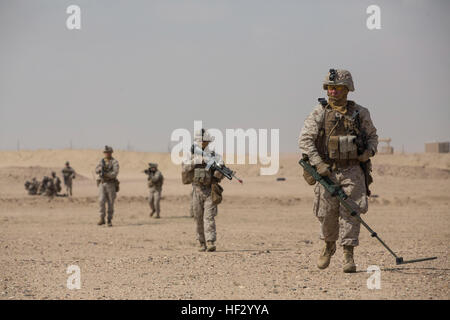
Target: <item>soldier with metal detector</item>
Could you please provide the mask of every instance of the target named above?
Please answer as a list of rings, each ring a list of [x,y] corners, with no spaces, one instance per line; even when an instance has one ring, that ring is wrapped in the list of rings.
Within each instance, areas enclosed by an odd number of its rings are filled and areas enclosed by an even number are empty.
[[[354,91],[353,79],[349,71],[330,69],[323,84],[323,89],[327,91],[329,100],[319,98],[320,103],[307,118],[299,138],[299,147],[304,152],[300,164],[304,170],[304,177],[308,184],[313,185],[319,182],[315,188],[314,212],[320,222],[321,228],[320,238],[325,241],[325,245],[319,257],[317,265],[321,270],[327,268],[336,250],[336,242],[340,236],[340,243],[343,247],[344,255],[344,262],[343,271],[347,273],[356,272],[356,266],[354,260],[354,248],[359,242],[360,223],[369,230],[396,259],[397,264],[416,262],[434,259],[436,257],[404,261],[393,252],[363,220],[360,216],[368,211],[368,203],[367,198],[370,194],[369,186],[372,181],[370,157],[374,156],[377,150],[378,138],[368,110],[352,101],[346,99],[349,91]]]
[[[306,119],[299,140],[299,147],[309,158],[310,163],[315,166],[319,174],[323,176],[328,176],[342,187],[345,193],[358,205],[360,213],[366,213],[368,209],[367,197],[369,193],[368,187],[371,182],[370,171],[370,157],[374,156],[377,150],[378,136],[367,109],[347,99],[348,92],[354,91],[354,87],[352,77],[349,71],[343,70],[330,69],[323,84],[323,89],[327,91],[329,100],[319,99],[320,103]],[[325,245],[319,257],[317,265],[321,269],[327,268],[336,250],[336,242],[340,236],[340,243],[343,247],[344,255],[344,272],[356,272],[356,266],[353,259],[354,247],[359,244],[360,221],[347,212],[336,198],[330,195],[322,185],[318,184],[315,188],[314,212],[320,222],[321,228],[320,238],[325,241]],[[304,170],[305,180],[313,186],[317,181]]]

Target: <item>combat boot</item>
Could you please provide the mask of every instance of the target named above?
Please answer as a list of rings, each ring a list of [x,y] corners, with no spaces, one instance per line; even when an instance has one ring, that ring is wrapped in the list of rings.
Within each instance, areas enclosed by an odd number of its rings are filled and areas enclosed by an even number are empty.
[[[318,260],[317,265],[319,269],[324,269],[328,267],[330,263],[332,255],[334,255],[334,254],[336,250],[336,242],[334,241],[326,241],[326,244],[323,249],[320,255]]]
[[[108,227],[112,227],[112,221],[110,220],[108,220],[107,225]]]
[[[343,271],[346,273],[352,273],[356,272],[356,266],[354,262],[353,253],[354,248],[355,247],[351,246],[344,245],[344,262]]]
[[[99,223],[98,221],[97,225],[101,225],[105,224],[105,219],[104,218],[100,218]]]
[[[199,247],[198,251],[201,252],[205,252],[207,248],[205,243],[203,242],[199,242]]]
[[[157,219],[160,219],[160,216],[158,212],[155,218]]]
[[[150,216],[151,217],[154,215],[155,211],[151,211]]]
[[[214,241],[207,241],[207,250],[208,252],[212,252],[216,251],[216,247]]]

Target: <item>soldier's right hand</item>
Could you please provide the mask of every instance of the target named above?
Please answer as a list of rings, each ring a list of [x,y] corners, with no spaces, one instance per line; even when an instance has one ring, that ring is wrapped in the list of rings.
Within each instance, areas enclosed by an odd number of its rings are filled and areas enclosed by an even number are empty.
[[[322,176],[329,176],[331,173],[331,169],[330,171],[329,165],[324,162],[320,162],[316,167],[317,172]]]

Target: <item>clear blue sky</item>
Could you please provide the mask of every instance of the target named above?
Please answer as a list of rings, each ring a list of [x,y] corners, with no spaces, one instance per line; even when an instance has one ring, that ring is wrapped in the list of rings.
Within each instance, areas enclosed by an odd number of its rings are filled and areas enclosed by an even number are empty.
[[[297,151],[297,139],[304,120],[315,104],[318,97],[324,96],[321,83],[329,67],[349,69],[353,73],[356,90],[350,97],[370,110],[381,137],[391,137],[397,150],[404,146],[407,152],[423,151],[423,143],[432,140],[450,140],[450,117],[448,93],[450,89],[450,1],[269,1],[265,0],[227,1],[125,1],[102,0],[42,1],[0,0],[0,149],[15,149],[19,139],[22,148],[67,148],[71,139],[74,148],[100,148],[106,144],[125,149],[128,142],[136,149],[146,151],[166,151],[171,132],[177,128],[193,129],[193,120],[202,120],[208,128],[280,128],[280,151]],[[82,30],[70,32],[66,27],[66,7],[74,3],[81,7]],[[366,27],[366,8],[372,4],[380,5],[382,30],[369,31]]]

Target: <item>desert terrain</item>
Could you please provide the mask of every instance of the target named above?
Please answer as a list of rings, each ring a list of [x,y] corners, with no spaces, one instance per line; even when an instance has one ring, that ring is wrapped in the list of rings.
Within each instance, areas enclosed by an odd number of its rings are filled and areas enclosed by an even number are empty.
[[[345,275],[342,270],[342,251],[339,247],[327,270],[319,270],[315,265],[322,243],[318,237],[319,225],[312,212],[313,189],[304,182],[296,154],[281,154],[279,173],[275,176],[260,176],[258,165],[232,165],[244,182],[243,186],[235,181],[223,180],[224,199],[216,219],[218,236],[216,253],[197,253],[194,220],[188,216],[191,186],[181,184],[180,168],[171,163],[169,154],[117,151],[113,155],[120,163],[121,190],[118,195],[112,228],[96,225],[98,218],[97,189],[92,171],[102,155],[101,150],[39,150],[35,151],[0,151],[0,299],[449,299],[450,185],[450,154],[412,154],[378,155],[374,157],[374,181],[369,211],[363,218],[396,253],[406,260],[437,255],[437,260],[397,266],[393,257],[361,226],[360,247],[355,248],[355,260],[359,272]],[[79,175],[74,181],[73,198],[59,197],[50,200],[42,196],[28,196],[23,183],[34,176],[40,179],[54,169],[61,178],[61,170],[67,159]],[[163,193],[161,219],[149,218],[145,170],[148,162],[157,162],[165,178]],[[81,273],[81,289],[69,290],[66,285],[69,265],[78,265]],[[381,269],[381,289],[367,289],[367,280],[371,275],[366,270],[373,264]],[[284,177],[286,181],[275,181],[279,177]]]

